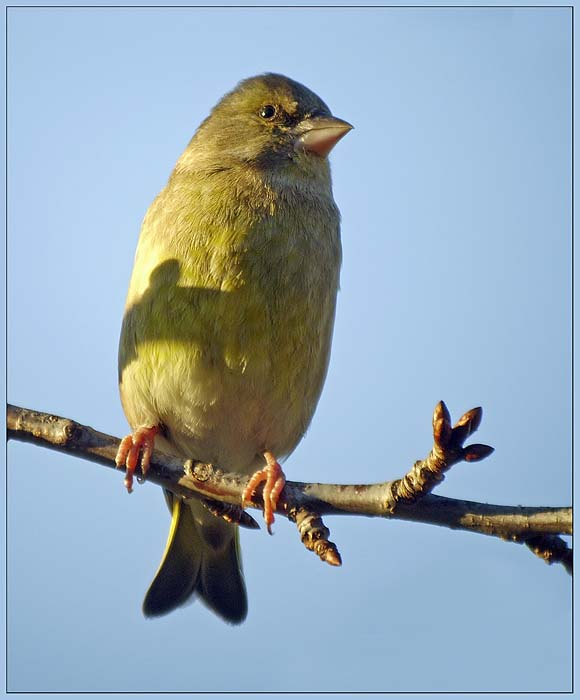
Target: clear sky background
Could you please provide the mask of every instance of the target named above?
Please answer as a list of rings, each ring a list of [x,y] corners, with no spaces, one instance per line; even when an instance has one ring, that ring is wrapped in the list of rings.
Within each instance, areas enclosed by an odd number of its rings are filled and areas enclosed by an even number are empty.
[[[141,219],[193,133],[215,103],[242,78],[265,71],[280,71],[307,85],[356,128],[331,153],[335,198],[342,212],[344,259],[331,366],[323,395],[308,435],[286,463],[287,478],[307,481],[374,482],[398,477],[431,448],[431,413],[439,398],[446,401],[455,420],[471,406],[484,406],[484,421],[475,440],[493,445],[497,452],[482,463],[454,467],[437,494],[509,505],[566,505],[570,503],[571,73],[570,9],[317,9],[287,9],[11,9],[8,14],[9,215],[8,220],[9,401],[66,416],[121,437],[128,429],[116,391],[117,341]],[[565,691],[571,686],[571,580],[561,567],[548,567],[523,547],[480,536],[410,523],[332,516],[326,520],[343,556],[343,568],[325,566],[301,545],[295,526],[279,518],[272,538],[262,531],[241,533],[250,610],[244,625],[230,628],[197,602],[162,619],[144,620],[139,609],[164,547],[170,517],[158,487],[143,484],[128,497],[119,472],[27,445],[8,445],[8,688],[15,691],[314,690],[421,691]]]

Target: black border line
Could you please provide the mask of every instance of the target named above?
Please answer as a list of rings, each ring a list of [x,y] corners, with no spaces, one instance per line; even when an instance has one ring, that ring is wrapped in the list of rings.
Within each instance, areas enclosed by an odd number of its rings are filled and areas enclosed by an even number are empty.
[[[22,5],[6,5],[6,9],[137,9],[184,9],[188,8],[197,9],[296,9],[300,10],[315,9],[408,9],[504,9],[573,9],[574,6],[569,4],[555,5],[530,4],[512,5],[455,5],[451,4],[431,5],[402,4],[398,5],[342,5],[338,4],[320,5],[292,5],[285,4],[273,5],[261,4],[228,5],[224,4],[218,5],[191,5],[187,4],[179,5],[145,5],[141,4],[131,5],[72,5],[38,5],[24,4]]]
[[[571,412],[571,476],[572,498],[572,518],[574,522],[574,508],[575,478],[574,474],[575,454],[574,429],[575,421],[574,398],[575,376],[574,372],[575,326],[574,316],[575,310],[574,296],[575,284],[575,267],[574,262],[575,248],[574,241],[575,219],[574,199],[575,187],[575,110],[574,103],[575,99],[574,84],[575,70],[574,63],[575,59],[574,38],[574,5],[571,9],[571,199],[570,203],[571,219],[571,260],[570,264],[571,300],[571,388],[570,392]],[[571,689],[574,694],[575,680],[574,666],[575,652],[575,637],[574,632],[575,610],[575,600],[574,591],[572,587],[571,612],[571,625],[572,679]]]
[[[5,359],[5,381],[4,385],[5,397],[7,403],[8,389],[8,9],[6,5],[4,13],[5,68],[4,73],[5,122],[4,137],[5,157],[4,174],[5,180],[4,205],[4,243],[5,265]],[[4,495],[4,508],[5,512],[4,521],[5,545],[5,628],[4,632],[5,642],[5,667],[4,676],[5,692],[7,692],[8,684],[8,614],[9,610],[8,603],[8,449],[7,428],[5,424],[5,441],[4,452],[5,456]]]

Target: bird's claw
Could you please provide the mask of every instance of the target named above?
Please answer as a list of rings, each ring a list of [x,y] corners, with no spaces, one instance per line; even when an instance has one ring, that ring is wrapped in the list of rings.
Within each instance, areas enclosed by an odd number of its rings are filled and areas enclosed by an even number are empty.
[[[264,482],[263,492],[264,512],[264,518],[269,534],[273,534],[271,527],[274,522],[274,513],[277,507],[278,500],[286,482],[285,476],[281,467],[272,453],[265,451],[266,466],[253,474],[242,494],[242,506],[252,498],[256,489],[260,483]]]
[[[120,443],[116,457],[116,463],[117,467],[125,467],[126,469],[124,484],[129,494],[133,489],[133,480],[136,468],[139,464],[143,477],[147,472],[154,447],[155,437],[158,432],[158,428],[154,426],[152,427],[143,427],[139,428],[133,433],[123,438]],[[139,477],[137,481],[142,481]]]

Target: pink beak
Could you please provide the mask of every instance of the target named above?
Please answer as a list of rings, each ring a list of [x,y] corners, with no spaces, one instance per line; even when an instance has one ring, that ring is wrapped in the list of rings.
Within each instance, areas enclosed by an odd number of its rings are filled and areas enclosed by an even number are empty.
[[[302,133],[298,137],[295,142],[295,147],[315,154],[321,157],[326,157],[339,140],[349,132],[354,126],[345,121],[334,117],[314,117],[302,121],[298,127]]]

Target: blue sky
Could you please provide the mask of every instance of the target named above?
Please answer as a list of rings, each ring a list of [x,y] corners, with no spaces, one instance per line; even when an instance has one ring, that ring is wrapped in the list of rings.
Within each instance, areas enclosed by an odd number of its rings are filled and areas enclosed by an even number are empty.
[[[455,419],[475,404],[484,406],[484,421],[476,440],[495,446],[495,455],[481,463],[454,467],[437,494],[509,505],[566,505],[570,503],[571,74],[570,11],[566,9],[308,8],[285,9],[167,9],[12,8],[8,14],[8,301],[9,401],[67,416],[119,436],[127,431],[116,388],[117,340],[141,218],[196,128],[219,98],[242,78],[265,71],[282,72],[306,84],[356,128],[331,153],[335,198],[341,210],[344,258],[331,365],[323,395],[309,433],[285,466],[288,478],[307,481],[374,482],[397,477],[431,448],[430,417],[437,400],[445,399]],[[301,545],[294,526],[278,518],[273,538],[263,530],[241,534],[250,611],[245,625],[230,628],[196,602],[163,619],[144,620],[139,607],[163,549],[170,519],[159,490],[144,484],[129,498],[122,488],[122,474],[28,445],[8,445],[8,689],[25,691],[316,690],[419,691],[560,691],[570,689],[571,581],[562,568],[546,566],[522,547],[479,536],[410,523],[333,516],[326,521],[345,562],[339,570],[322,564]]]

